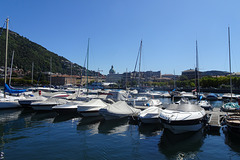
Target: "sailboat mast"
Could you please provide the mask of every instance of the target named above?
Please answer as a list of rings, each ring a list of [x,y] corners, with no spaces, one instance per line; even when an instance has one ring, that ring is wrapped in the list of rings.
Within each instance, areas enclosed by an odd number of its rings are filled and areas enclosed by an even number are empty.
[[[87,81],[86,85],[87,89],[87,95],[89,91],[88,88],[88,71],[89,57],[89,39],[88,37],[88,41],[87,54]]]
[[[200,99],[199,95],[200,93],[200,89],[199,76],[199,70],[198,55],[198,48],[197,39],[196,42],[196,78],[197,84],[196,82],[197,88],[196,87],[197,95],[197,99],[200,100],[199,97]]]
[[[32,62],[32,86],[33,84],[33,76],[34,66],[34,62]]]
[[[12,72],[13,64],[14,54],[14,50],[13,52],[11,64],[10,77],[9,81],[9,85],[11,85],[11,80]]]
[[[141,72],[140,68],[141,70],[141,59],[142,45],[142,40],[141,40],[139,52],[139,75],[138,84],[140,88],[140,83],[141,75],[140,70]]]
[[[52,79],[51,75],[52,73],[52,57],[50,57],[50,89],[51,91]]]
[[[228,37],[229,51],[229,62],[230,76],[230,85],[231,99],[231,103],[232,101],[232,80],[231,73],[232,75],[231,70],[231,58],[230,45],[230,27],[228,27]]]
[[[6,45],[5,60],[5,69],[4,80],[5,85],[7,81],[7,59],[8,45],[8,26],[9,18],[7,18],[6,21]],[[6,98],[6,93],[4,88],[4,98]]]

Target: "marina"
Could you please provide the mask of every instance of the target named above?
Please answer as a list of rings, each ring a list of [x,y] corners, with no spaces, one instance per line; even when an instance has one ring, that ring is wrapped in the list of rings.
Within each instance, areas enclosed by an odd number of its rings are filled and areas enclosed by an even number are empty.
[[[238,49],[239,22],[236,15],[240,11],[236,2],[204,1],[198,2],[187,1],[181,2],[156,1],[148,2],[135,0],[131,1],[118,2],[107,0],[103,3],[98,1],[50,2],[34,2],[26,0],[21,3],[13,1],[3,3],[1,18],[5,22],[0,27],[0,79],[0,160],[38,160],[42,159],[59,160],[64,159],[77,160],[81,159],[88,160],[120,160],[124,159],[137,160],[156,159],[177,160],[200,159],[205,160],[240,159],[240,72],[238,72],[239,58]],[[230,25],[232,29],[232,40],[230,36]],[[228,46],[225,40],[228,34]]]
[[[206,111],[208,119],[206,126],[199,130],[194,132],[187,132],[179,134],[174,134],[160,123],[155,121],[154,123],[141,123],[137,117],[129,117],[106,120],[102,116],[84,117],[69,112],[64,114],[53,111],[36,111],[28,107],[12,109],[4,109],[0,110],[0,126],[1,140],[0,145],[1,159],[121,159],[125,158],[132,159],[206,159],[236,159],[240,158],[240,142],[240,136],[234,132],[230,131],[223,122],[223,118],[228,113],[220,111],[220,107],[224,101],[210,101],[211,105],[214,106],[213,110]],[[160,100],[165,106],[171,102],[171,98],[160,98]],[[147,106],[141,108],[143,111]]]

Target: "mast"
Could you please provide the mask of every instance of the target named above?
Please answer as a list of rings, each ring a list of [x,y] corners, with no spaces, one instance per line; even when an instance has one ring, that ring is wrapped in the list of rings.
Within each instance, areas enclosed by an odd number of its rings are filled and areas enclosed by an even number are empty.
[[[87,95],[89,91],[88,86],[88,71],[89,57],[89,43],[90,39],[88,37],[88,41],[87,52],[87,81],[86,85],[87,89]]]
[[[4,74],[5,72],[4,77],[4,84],[5,82],[4,87],[7,81],[7,59],[8,45],[8,28],[9,18],[7,18],[6,21],[6,45],[5,60],[5,70]],[[4,88],[4,98],[6,98],[6,93]]]
[[[11,64],[10,77],[9,81],[9,85],[11,85],[11,81],[12,71],[13,64],[14,54],[14,50],[13,52]]]
[[[232,83],[231,70],[231,58],[230,45],[230,28],[228,25],[228,37],[229,51],[229,62],[230,76],[230,85],[231,99],[231,103],[232,101]]]
[[[142,39],[140,43],[139,56],[140,54],[139,59],[139,77],[138,84],[140,88],[140,83],[141,75],[140,71],[141,67],[141,59],[142,45]]]
[[[196,42],[196,84],[197,88],[196,86],[197,96],[197,100],[200,100],[199,93],[200,95],[200,90],[199,75],[199,70],[198,55],[198,48],[197,39]]]
[[[72,74],[72,61],[71,64],[71,83],[73,86]]]
[[[33,76],[34,66],[34,62],[32,62],[32,85],[33,83]]]
[[[51,76],[52,72],[51,74],[52,70],[52,57],[50,57],[50,90],[51,90],[51,86],[52,82],[51,81],[52,81]]]

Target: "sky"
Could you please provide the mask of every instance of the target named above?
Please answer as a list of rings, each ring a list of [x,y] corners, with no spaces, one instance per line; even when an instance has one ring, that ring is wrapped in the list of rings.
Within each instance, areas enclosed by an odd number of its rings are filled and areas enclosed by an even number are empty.
[[[232,72],[240,72],[240,12],[239,8],[240,4],[240,0],[37,0],[6,0],[0,2],[0,24],[2,27],[7,17],[10,19],[9,25],[9,29],[44,47],[50,51],[64,57],[73,62],[83,66],[87,50],[88,37],[90,38],[89,61],[89,69],[96,71],[101,70],[101,74],[108,74],[112,65],[117,73],[129,72],[134,70],[135,65],[141,41],[142,40],[142,55],[140,71],[160,71],[164,74],[175,74],[180,75],[182,71],[195,68],[196,64],[196,39],[198,43],[199,71],[205,71],[214,70],[229,71],[228,25],[230,29]]]

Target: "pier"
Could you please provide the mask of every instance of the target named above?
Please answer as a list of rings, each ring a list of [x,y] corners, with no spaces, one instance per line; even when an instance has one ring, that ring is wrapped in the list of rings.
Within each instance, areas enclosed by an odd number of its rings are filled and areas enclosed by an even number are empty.
[[[213,108],[213,110],[211,111],[206,111],[207,114],[209,118],[207,125],[210,129],[218,129],[222,126],[221,124],[222,120],[223,122],[224,116],[228,113],[220,111],[220,108]]]

